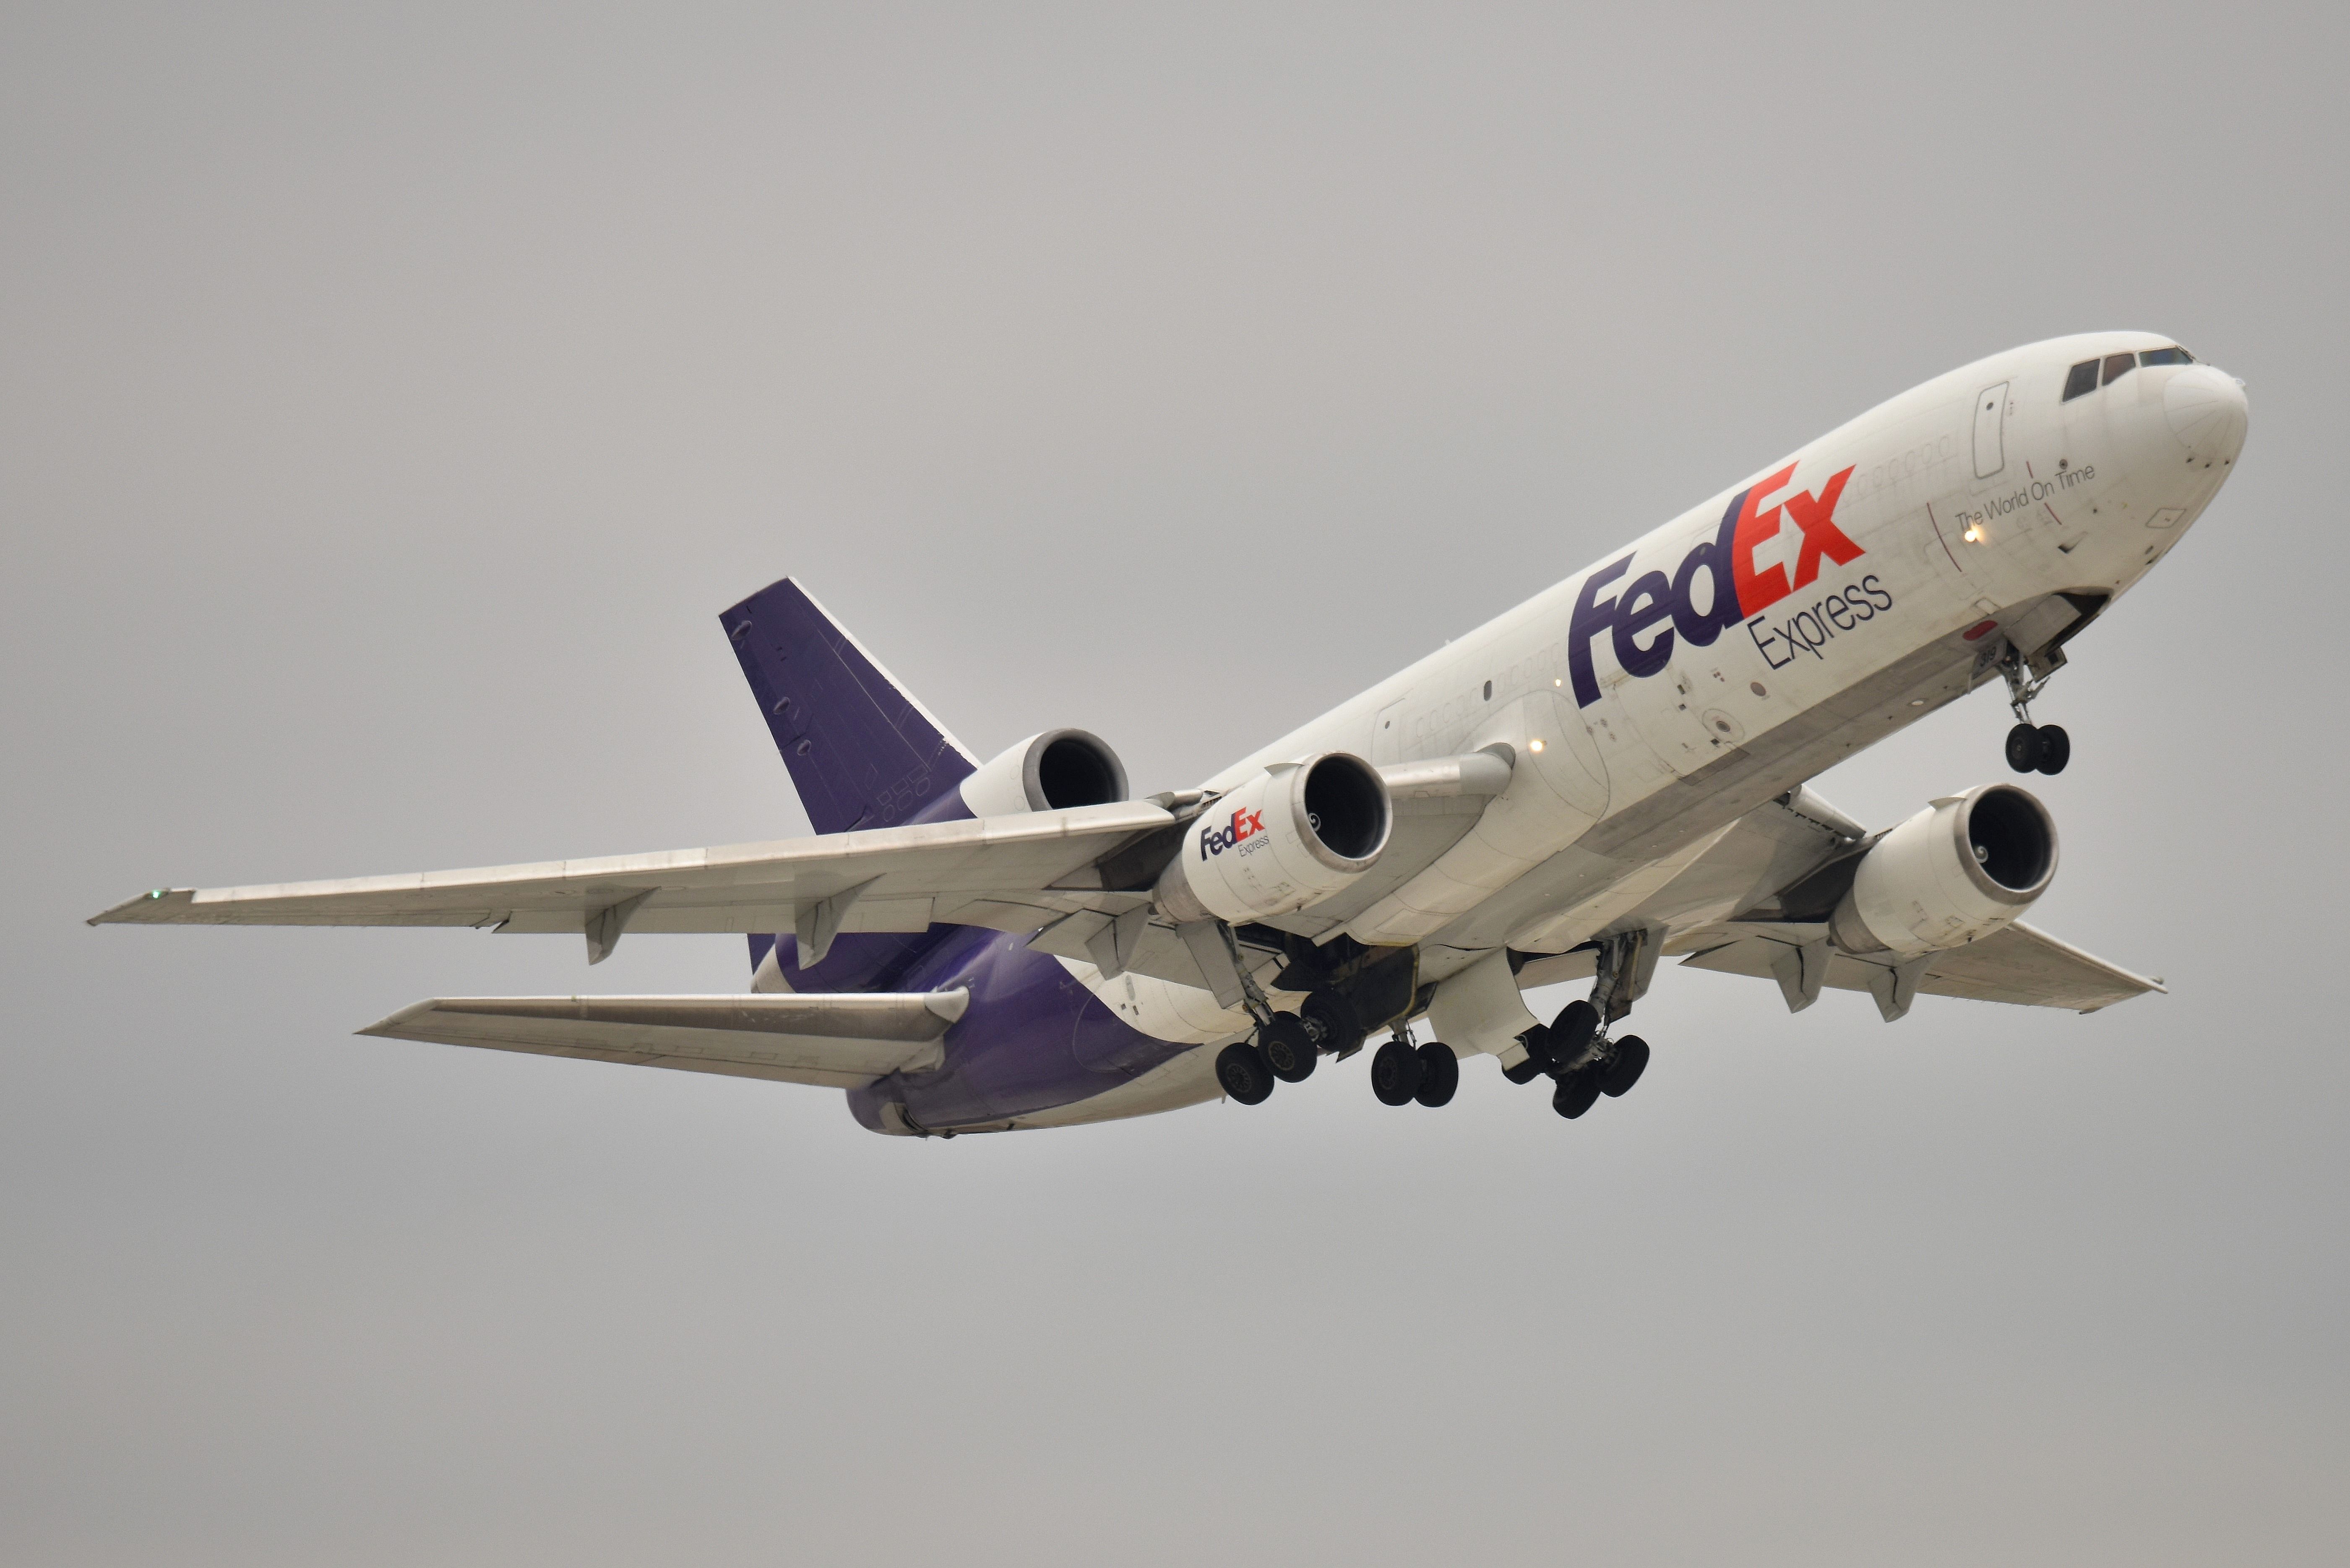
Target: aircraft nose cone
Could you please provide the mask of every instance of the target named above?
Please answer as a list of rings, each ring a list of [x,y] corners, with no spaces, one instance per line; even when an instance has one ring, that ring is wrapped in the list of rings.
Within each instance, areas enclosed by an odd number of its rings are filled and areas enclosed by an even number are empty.
[[[2165,419],[2171,431],[2187,449],[2187,462],[2201,466],[2230,463],[2241,449],[2248,428],[2248,403],[2243,389],[2230,377],[2211,367],[2199,364],[2182,368],[2174,376],[2162,394]]]

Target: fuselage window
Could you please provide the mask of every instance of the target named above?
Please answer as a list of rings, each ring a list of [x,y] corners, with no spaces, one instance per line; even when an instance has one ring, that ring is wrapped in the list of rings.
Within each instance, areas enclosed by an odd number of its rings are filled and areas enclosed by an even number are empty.
[[[2098,384],[2099,360],[2092,359],[2072,366],[2064,389],[2063,400],[2068,401],[2095,389]]]
[[[2193,356],[2182,348],[2173,347],[2142,351],[2138,357],[2140,364],[2147,367],[2165,365],[2195,363]]]
[[[2106,356],[2103,362],[2103,384],[2109,386],[2136,367],[2136,357],[2134,353],[2126,352]]]

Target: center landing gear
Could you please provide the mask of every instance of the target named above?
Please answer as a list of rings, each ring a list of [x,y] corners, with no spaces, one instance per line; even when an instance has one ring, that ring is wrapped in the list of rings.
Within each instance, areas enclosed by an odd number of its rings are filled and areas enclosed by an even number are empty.
[[[2058,725],[2034,725],[2030,717],[2029,705],[2053,677],[2054,669],[2034,677],[2021,656],[2011,644],[2001,657],[1997,666],[2008,688],[2012,710],[2018,721],[2009,732],[2004,746],[2005,758],[2012,770],[2024,774],[2037,772],[2051,775],[2062,773],[2069,761],[2071,749],[2068,732]]]
[[[1415,1102],[1432,1108],[1448,1105],[1456,1093],[1460,1077],[1459,1059],[1449,1046],[1434,1042],[1415,1045],[1408,1033],[1399,1029],[1373,1056],[1370,1074],[1374,1095],[1385,1105],[1399,1106]]]

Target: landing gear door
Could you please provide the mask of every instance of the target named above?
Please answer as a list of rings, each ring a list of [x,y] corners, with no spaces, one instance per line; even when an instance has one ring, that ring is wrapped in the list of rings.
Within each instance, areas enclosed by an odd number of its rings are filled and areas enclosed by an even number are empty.
[[[1974,400],[1973,433],[1974,472],[1977,479],[1987,479],[2000,472],[2004,465],[2003,444],[2003,422],[2010,384],[2003,382],[1981,390]]]

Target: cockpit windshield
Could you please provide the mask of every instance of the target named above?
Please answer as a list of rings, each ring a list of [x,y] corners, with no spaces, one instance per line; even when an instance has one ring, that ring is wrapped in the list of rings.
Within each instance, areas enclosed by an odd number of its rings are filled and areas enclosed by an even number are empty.
[[[2064,389],[2062,401],[2069,401],[2096,389],[2099,385],[2110,385],[2135,368],[2196,363],[2194,357],[2181,347],[2172,346],[2132,353],[2123,352],[2077,363],[2070,369]]]

